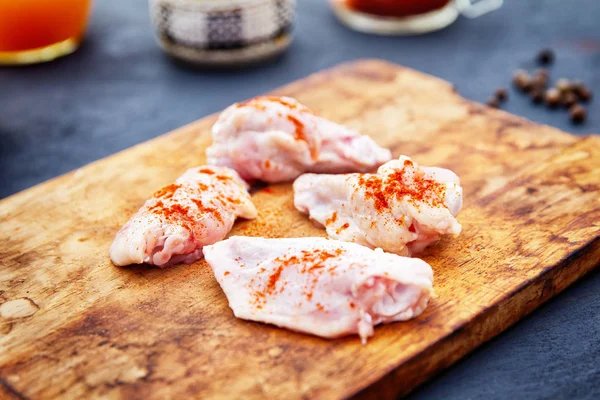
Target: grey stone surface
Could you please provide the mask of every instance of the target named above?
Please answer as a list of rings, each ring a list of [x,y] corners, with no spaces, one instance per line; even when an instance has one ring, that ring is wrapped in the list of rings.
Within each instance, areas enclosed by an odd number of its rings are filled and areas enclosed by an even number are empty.
[[[446,30],[417,37],[395,38],[370,36],[350,31],[336,21],[323,0],[299,0],[298,27],[294,44],[284,56],[264,66],[239,70],[211,71],[182,68],[165,57],[155,45],[145,0],[103,0],[96,2],[88,37],[83,47],[73,55],[48,64],[19,68],[0,68],[0,198],[4,197],[217,111],[237,100],[251,97],[345,60],[374,57],[386,59],[441,77],[454,83],[464,97],[483,102],[497,87],[510,86],[510,75],[515,68],[534,69],[533,57],[540,48],[550,46],[558,53],[556,63],[551,69],[552,77],[580,78],[600,95],[600,2],[596,0],[507,0],[501,10],[475,20],[460,19]],[[479,399],[512,398],[600,398],[600,273],[594,272],[524,320],[415,392],[412,398]],[[510,99],[503,109],[578,134],[600,132],[600,102],[597,98],[589,107],[589,122],[581,126],[571,126],[565,111],[552,112],[531,103],[511,89]]]

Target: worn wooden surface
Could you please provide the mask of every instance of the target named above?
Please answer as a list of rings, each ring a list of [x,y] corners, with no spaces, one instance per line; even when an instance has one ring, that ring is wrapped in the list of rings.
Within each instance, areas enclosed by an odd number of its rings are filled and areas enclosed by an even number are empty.
[[[422,256],[434,267],[437,296],[419,319],[378,328],[366,347],[355,337],[330,341],[235,319],[205,262],[162,270],[139,267],[117,268],[109,262],[108,249],[116,231],[155,189],[172,181],[187,168],[203,163],[214,115],[1,201],[0,206],[0,397],[31,398],[164,398],[187,397],[302,398],[389,397],[407,392],[478,345],[505,329],[598,264],[600,257],[600,139],[579,138],[461,99],[447,83],[414,71],[378,61],[362,61],[323,72],[275,91],[293,96],[323,116],[365,132],[397,154],[407,154],[421,164],[447,167],[458,173],[465,190],[465,205],[459,216],[464,231],[458,239],[447,238]],[[285,184],[262,189],[253,196],[261,215],[256,221],[238,223],[232,234],[294,237],[325,234],[293,209],[291,185]]]

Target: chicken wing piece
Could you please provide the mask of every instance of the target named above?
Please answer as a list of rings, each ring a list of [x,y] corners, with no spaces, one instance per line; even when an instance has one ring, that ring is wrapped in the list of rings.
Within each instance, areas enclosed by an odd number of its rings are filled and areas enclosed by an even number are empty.
[[[146,263],[160,267],[164,267],[179,263],[191,263],[202,257],[204,246],[219,241],[227,235],[237,217],[252,219],[257,218],[257,211],[247,190],[247,185],[234,170],[223,167],[204,166],[188,170],[172,184],[157,191],[127,223],[119,231],[110,249],[110,257],[113,263],[118,266]]]
[[[233,168],[246,180],[259,180],[272,183],[292,180],[305,172],[328,173],[357,172],[367,172],[392,159],[389,150],[380,147],[371,139],[318,116],[306,107],[295,100],[287,97],[259,97],[249,101],[232,105],[222,112],[218,120],[213,127],[213,143],[207,150],[208,164]]]
[[[372,248],[381,248],[385,251],[401,255],[410,256],[437,242],[442,234],[451,234],[458,235],[461,231],[461,226],[455,218],[462,206],[462,190],[458,176],[448,169],[429,167],[421,167],[408,157],[402,156],[397,160],[388,162],[379,168],[377,174],[320,175],[306,174],[299,177],[294,183],[294,203],[298,210],[309,215],[316,224],[325,227],[330,238],[353,242]]]
[[[365,344],[367,338],[373,335],[373,327],[378,324],[411,319],[421,314],[426,307],[433,290],[433,273],[431,267],[420,259],[403,257],[351,243],[312,237],[306,238],[267,239],[263,238],[235,236],[205,248],[205,256],[226,296],[236,317],[243,319],[268,323],[292,330],[329,338],[358,334]]]

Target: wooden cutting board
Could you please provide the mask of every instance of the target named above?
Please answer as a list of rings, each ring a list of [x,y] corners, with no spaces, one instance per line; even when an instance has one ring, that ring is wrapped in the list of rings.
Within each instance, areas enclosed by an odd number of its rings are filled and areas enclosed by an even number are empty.
[[[171,182],[186,169],[203,163],[215,115],[0,201],[0,395],[18,398],[85,398],[98,397],[140,399],[161,398],[330,398],[365,397],[390,398],[408,391],[514,323],[597,265],[600,257],[600,140],[593,137],[581,138],[464,100],[445,81],[381,61],[367,60],[339,66],[281,88],[275,93],[293,96],[327,118],[371,135],[379,144],[392,148],[394,155],[407,154],[423,165],[434,165],[452,169],[460,176],[465,192],[465,205],[459,216],[464,231],[459,238],[445,238],[422,256],[434,267],[436,295],[423,315],[413,321],[378,327],[366,347],[355,337],[329,341],[234,318],[223,294],[204,261],[163,270],[144,267],[116,268],[109,262],[108,249],[116,232],[156,189]],[[325,235],[293,208],[291,184],[282,184],[259,191],[252,196],[261,214],[256,221],[238,223],[231,234],[277,237]]]

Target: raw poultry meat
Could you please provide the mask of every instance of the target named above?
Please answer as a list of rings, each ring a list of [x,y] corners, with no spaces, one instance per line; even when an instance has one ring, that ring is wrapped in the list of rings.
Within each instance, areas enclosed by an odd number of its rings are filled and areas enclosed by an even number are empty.
[[[315,223],[325,227],[329,237],[345,241],[353,242],[373,248],[381,247],[384,251],[410,256],[437,242],[442,234],[451,234],[458,235],[461,231],[461,226],[455,218],[462,206],[462,190],[458,176],[450,170],[432,167],[421,167],[408,157],[402,156],[397,160],[388,162],[380,167],[376,174],[323,175],[307,174],[300,176],[294,183],[294,202],[297,210],[308,214]]]
[[[157,191],[123,227],[118,233],[110,249],[110,258],[116,266],[145,263],[163,267],[179,263],[191,263],[202,257],[203,246],[214,243],[224,238],[231,229],[236,217],[251,219],[256,218],[258,212],[250,199],[246,183],[231,169],[223,167],[204,166],[190,169],[173,183]]]
[[[284,97],[259,97],[249,101],[232,105],[222,112],[218,120],[213,127],[213,143],[207,150],[208,164],[229,167],[235,169],[243,179],[270,182],[279,182],[292,180],[304,172],[327,173],[358,172],[367,172],[391,159],[389,150],[379,147],[371,138],[364,136],[316,115],[309,109],[292,98]]]
[[[269,323],[296,331],[332,338],[358,333],[364,343],[368,337],[373,335],[373,325],[411,319],[421,314],[426,307],[432,291],[433,273],[431,267],[420,259],[403,257],[351,243],[314,237],[275,239],[235,236],[205,248],[205,257],[224,292],[236,317],[243,319]]]

